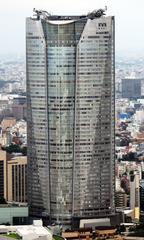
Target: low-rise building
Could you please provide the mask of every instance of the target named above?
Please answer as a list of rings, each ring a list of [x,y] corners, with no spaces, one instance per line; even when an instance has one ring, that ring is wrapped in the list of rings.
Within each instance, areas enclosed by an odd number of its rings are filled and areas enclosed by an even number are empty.
[[[28,207],[27,205],[23,206],[19,206],[19,204],[17,205],[5,204],[1,204],[0,207],[0,225],[3,224],[7,224],[11,225],[18,224],[22,223],[27,222],[28,216]]]
[[[77,231],[70,231],[62,232],[62,236],[64,239],[71,240],[92,240],[92,235],[93,237],[92,230],[91,228],[81,228]]]
[[[8,118],[4,118],[1,123],[1,126],[3,130],[7,130],[6,129],[11,127],[15,125],[16,123],[16,119],[13,117],[6,117]]]
[[[42,225],[42,221],[38,220],[38,224],[37,221],[34,221],[32,225],[28,225],[12,226],[0,226],[0,233],[7,233],[7,237],[8,236],[12,233],[17,234],[23,240],[52,240],[52,235],[48,229],[43,227]]]

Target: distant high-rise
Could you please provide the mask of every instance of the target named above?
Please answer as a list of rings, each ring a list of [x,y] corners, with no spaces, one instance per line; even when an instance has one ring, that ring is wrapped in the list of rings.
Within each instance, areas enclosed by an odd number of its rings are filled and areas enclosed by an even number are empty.
[[[140,214],[140,179],[139,172],[133,171],[131,171],[130,174],[130,209],[134,210],[134,218],[138,220],[139,220]]]
[[[113,214],[115,209],[114,204],[114,147],[115,143],[114,136],[114,100],[115,102],[114,83],[115,66],[114,59],[114,17],[107,17],[103,16],[103,10],[99,10],[85,16],[53,16],[44,11],[36,11],[36,17],[32,18],[27,18],[26,28],[27,88],[27,106],[28,110],[27,114],[28,128],[28,199],[31,215],[44,216],[48,216],[51,221],[56,221],[68,224],[73,219],[107,216]]]
[[[122,90],[121,94],[122,98],[127,98],[131,99],[144,98],[144,78],[136,78],[128,77],[130,78],[126,78],[122,79]]]

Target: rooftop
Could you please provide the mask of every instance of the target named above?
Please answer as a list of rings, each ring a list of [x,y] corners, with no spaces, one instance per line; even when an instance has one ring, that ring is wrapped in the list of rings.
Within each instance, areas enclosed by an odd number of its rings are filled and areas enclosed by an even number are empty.
[[[22,239],[28,239],[35,240],[40,238],[38,237],[44,237],[41,239],[48,240],[52,240],[52,235],[47,229],[42,226],[42,221],[40,220],[35,220],[33,223],[33,225],[27,225],[11,226],[0,225],[0,232],[7,233],[7,234],[12,233],[18,234],[21,238]],[[1,240],[1,235],[0,238]]]
[[[106,6],[105,9],[99,9],[95,10],[90,13],[89,13],[86,15],[72,16],[74,15],[64,15],[66,16],[62,15],[63,16],[59,15],[52,15],[46,11],[44,10],[38,10],[34,8],[33,10],[35,14],[33,15],[36,17],[35,20],[39,20],[41,19],[57,21],[60,20],[58,21],[65,20],[74,20],[89,19],[94,20],[92,19],[103,17],[101,16],[105,15],[105,10],[106,12],[107,8]]]

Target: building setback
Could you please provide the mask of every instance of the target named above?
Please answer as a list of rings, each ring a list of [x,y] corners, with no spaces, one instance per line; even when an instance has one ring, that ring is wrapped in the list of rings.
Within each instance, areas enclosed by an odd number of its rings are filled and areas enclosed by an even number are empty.
[[[33,18],[27,18],[26,23],[26,43],[27,75],[27,112],[28,134],[28,200],[30,207],[30,214],[34,216],[48,216],[52,222],[61,222],[64,224],[68,224],[74,219],[97,217],[110,215],[114,213],[114,143],[114,76],[115,72],[114,55],[114,17],[108,17],[92,15],[88,16],[48,16],[45,12],[42,17],[37,10],[37,17]]]

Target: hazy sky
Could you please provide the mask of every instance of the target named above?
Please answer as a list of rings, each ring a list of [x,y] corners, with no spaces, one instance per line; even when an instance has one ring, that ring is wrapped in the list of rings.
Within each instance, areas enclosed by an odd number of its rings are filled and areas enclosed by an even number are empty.
[[[144,0],[80,0],[1,0],[0,5],[0,55],[12,53],[16,54],[20,53],[21,54],[25,54],[25,18],[33,15],[33,8],[44,9],[51,13],[56,14],[86,14],[91,11],[100,7],[102,8],[107,5],[108,9],[107,14],[110,15],[115,15],[116,25],[116,55],[132,56],[136,54],[143,57],[144,55]]]

